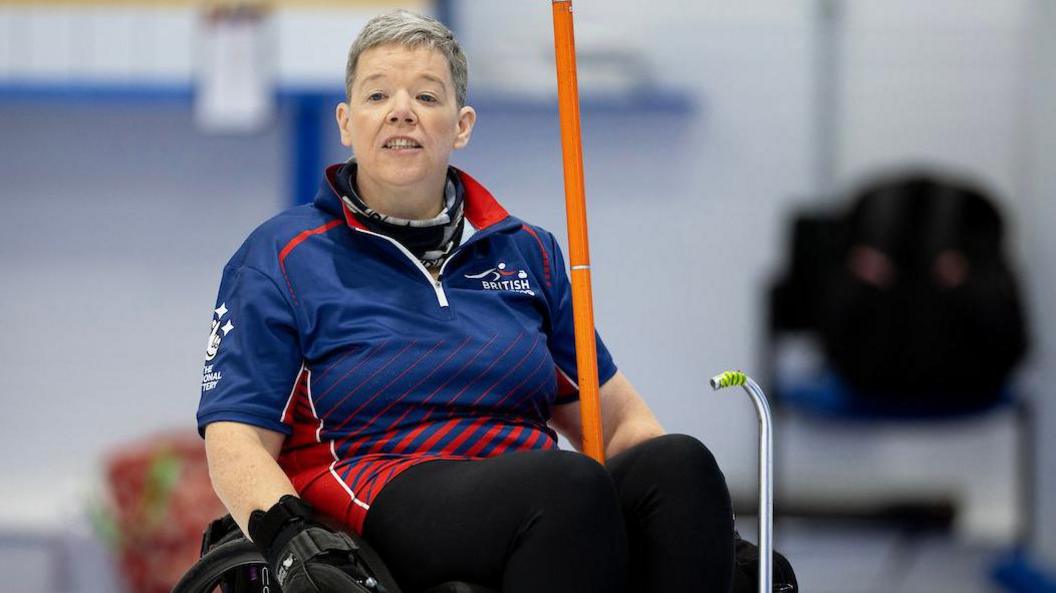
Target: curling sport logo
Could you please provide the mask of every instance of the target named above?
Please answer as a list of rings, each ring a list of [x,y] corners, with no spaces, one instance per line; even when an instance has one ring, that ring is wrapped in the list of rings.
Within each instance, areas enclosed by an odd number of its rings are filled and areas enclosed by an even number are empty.
[[[523,270],[508,270],[505,262],[500,262],[496,266],[478,274],[464,274],[465,278],[479,280],[484,290],[496,290],[520,292],[530,295],[535,294],[530,284],[527,272]]]

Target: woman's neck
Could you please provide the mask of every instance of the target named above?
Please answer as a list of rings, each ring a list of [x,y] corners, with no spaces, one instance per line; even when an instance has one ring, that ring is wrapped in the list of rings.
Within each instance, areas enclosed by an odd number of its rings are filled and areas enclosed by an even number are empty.
[[[382,214],[408,220],[421,220],[433,218],[443,210],[444,202],[443,198],[446,181],[446,171],[439,178],[426,180],[421,183],[403,187],[393,187],[380,184],[368,176],[362,174],[362,170],[357,168],[356,175],[356,185],[360,198],[372,209]]]

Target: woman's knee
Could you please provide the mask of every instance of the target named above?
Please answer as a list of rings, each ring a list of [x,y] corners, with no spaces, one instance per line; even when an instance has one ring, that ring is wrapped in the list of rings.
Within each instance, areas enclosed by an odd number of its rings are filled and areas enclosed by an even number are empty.
[[[689,467],[703,475],[723,477],[723,475],[717,461],[711,451],[699,440],[693,436],[681,434],[668,434],[650,440],[655,452],[656,460],[665,465],[677,465],[684,468]]]
[[[711,451],[695,437],[681,434],[668,434],[643,442],[613,459],[610,467],[622,493],[627,488],[635,489],[639,486],[657,487],[668,496],[684,496],[693,498],[699,503],[709,503],[723,507],[729,506],[729,494],[724,475]]]
[[[537,500],[550,500],[573,513],[581,513],[586,509],[603,508],[607,506],[617,507],[616,489],[611,476],[605,467],[585,455],[568,451],[547,451],[534,453],[537,459],[532,462],[531,471],[525,473],[528,487],[540,490]]]

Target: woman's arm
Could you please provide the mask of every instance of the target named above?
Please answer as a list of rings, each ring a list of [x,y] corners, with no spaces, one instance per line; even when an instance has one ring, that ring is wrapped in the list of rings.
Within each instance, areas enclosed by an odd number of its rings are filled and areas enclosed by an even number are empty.
[[[255,510],[269,510],[284,494],[298,495],[289,479],[276,461],[285,438],[283,434],[254,426],[232,422],[215,422],[206,427],[205,440],[209,471],[214,490],[244,533],[248,535],[248,523],[250,514]]]
[[[609,458],[643,441],[664,434],[664,430],[654,415],[635,388],[621,372],[618,372],[599,389],[606,457]],[[550,423],[552,427],[569,440],[577,450],[582,450],[582,434],[580,408],[578,401],[554,407]]]

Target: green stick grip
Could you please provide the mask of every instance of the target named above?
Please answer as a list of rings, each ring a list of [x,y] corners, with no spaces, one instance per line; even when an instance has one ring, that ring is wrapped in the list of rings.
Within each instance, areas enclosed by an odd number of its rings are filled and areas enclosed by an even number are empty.
[[[727,371],[713,377],[710,381],[711,387],[715,390],[731,387],[745,385],[748,379],[747,375],[741,371]]]

